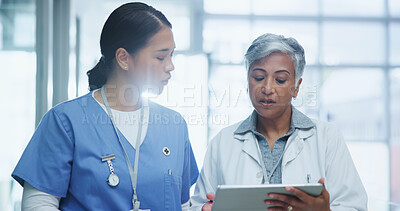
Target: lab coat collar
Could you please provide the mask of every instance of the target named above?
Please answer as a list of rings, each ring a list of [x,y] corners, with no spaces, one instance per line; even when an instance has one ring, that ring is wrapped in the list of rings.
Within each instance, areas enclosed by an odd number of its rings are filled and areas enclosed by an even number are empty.
[[[292,106],[292,110],[291,125],[295,130],[293,134],[292,133],[287,141],[285,152],[282,163],[283,166],[288,162],[296,158],[303,148],[304,142],[306,139],[314,134],[313,129],[315,125],[312,120]],[[261,166],[260,150],[255,135],[256,127],[257,113],[255,109],[250,116],[242,122],[234,132],[234,138],[244,142],[242,147],[242,151],[243,151],[256,161]]]
[[[282,162],[282,166],[286,165],[287,163],[296,158],[303,148],[305,140],[314,134],[314,128],[310,128],[306,129],[296,129],[294,133],[290,136],[287,142]],[[249,155],[252,158],[261,166],[261,161],[259,156],[260,150],[257,143],[257,139],[251,131],[249,131],[243,134],[234,134],[234,138],[244,142],[242,147],[242,151]]]
[[[260,165],[261,165],[260,157],[259,156],[260,150],[256,141],[256,138],[252,132],[248,132],[242,135],[234,135],[234,137],[244,142],[242,146],[242,151],[249,155],[252,158]]]
[[[290,136],[285,147],[285,149],[282,161],[282,166],[284,166],[289,162],[295,159],[303,149],[305,140],[310,137],[314,134],[314,130],[315,129],[312,128],[308,129],[296,129],[296,130],[292,136]]]
[[[292,108],[291,121],[290,126],[291,130],[298,129],[307,129],[311,128],[315,126],[314,122],[308,117],[298,110],[292,105],[291,108]],[[244,134],[250,131],[254,133],[256,133],[257,129],[256,130],[257,118],[257,114],[256,110],[253,110],[252,114],[241,123],[235,131],[234,134]]]

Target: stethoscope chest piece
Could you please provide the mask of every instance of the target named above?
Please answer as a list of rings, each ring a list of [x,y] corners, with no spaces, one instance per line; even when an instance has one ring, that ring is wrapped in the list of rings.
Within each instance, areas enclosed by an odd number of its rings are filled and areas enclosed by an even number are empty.
[[[118,185],[119,183],[119,178],[115,173],[111,173],[113,174],[110,174],[107,180],[107,183],[112,187],[114,187]]]

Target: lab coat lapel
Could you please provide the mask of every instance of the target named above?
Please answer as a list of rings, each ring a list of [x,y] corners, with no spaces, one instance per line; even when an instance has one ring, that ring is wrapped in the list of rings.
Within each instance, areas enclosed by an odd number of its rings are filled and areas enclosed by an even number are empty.
[[[261,165],[259,157],[259,149],[254,136],[252,133],[253,132],[248,132],[242,135],[238,134],[236,134],[234,136],[235,138],[240,140],[244,142],[242,146],[242,151],[247,154],[261,166]]]
[[[302,150],[304,146],[304,140],[309,137],[313,135],[313,131],[312,129],[306,130],[296,129],[295,133],[289,137],[288,141],[287,142],[285,151],[282,162],[282,166],[284,166],[289,162],[295,159],[299,154]]]

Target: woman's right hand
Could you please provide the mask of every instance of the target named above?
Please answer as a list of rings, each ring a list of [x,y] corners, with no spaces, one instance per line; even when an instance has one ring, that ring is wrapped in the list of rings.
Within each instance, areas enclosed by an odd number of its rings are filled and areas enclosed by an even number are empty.
[[[210,202],[205,203],[202,208],[202,211],[211,211],[215,195],[212,193],[208,193],[206,196],[209,201]]]

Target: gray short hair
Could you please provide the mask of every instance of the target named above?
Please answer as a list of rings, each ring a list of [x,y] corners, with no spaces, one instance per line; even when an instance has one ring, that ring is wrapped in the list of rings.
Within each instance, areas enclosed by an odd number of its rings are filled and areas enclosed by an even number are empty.
[[[245,55],[245,65],[248,72],[252,64],[257,61],[268,56],[273,53],[278,52],[285,53],[291,55],[294,64],[295,74],[295,85],[297,88],[297,84],[303,74],[305,65],[305,55],[303,47],[292,37],[286,38],[282,35],[278,35],[267,33],[260,36],[252,42]]]

